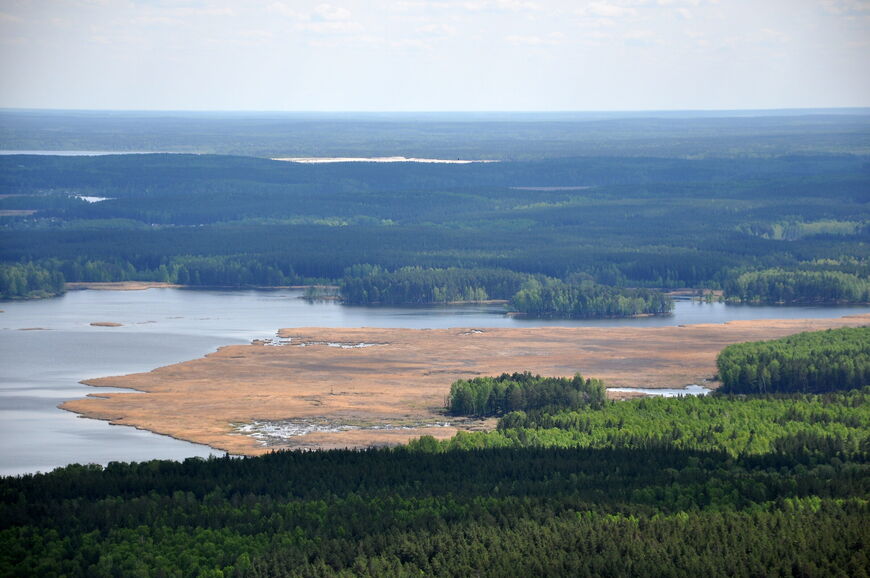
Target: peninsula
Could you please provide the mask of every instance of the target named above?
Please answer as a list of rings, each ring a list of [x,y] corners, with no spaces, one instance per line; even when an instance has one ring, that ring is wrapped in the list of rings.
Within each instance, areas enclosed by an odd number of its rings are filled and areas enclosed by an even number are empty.
[[[446,439],[461,429],[489,428],[495,423],[453,420],[443,414],[444,401],[453,380],[522,370],[556,377],[577,374],[599,378],[612,387],[675,388],[714,378],[716,356],[725,346],[736,342],[777,338],[804,331],[870,324],[870,314],[831,319],[765,320],[652,328],[544,327],[531,328],[443,329],[304,328],[280,330],[276,342],[226,346],[205,357],[137,374],[84,381],[91,386],[131,388],[146,394],[100,392],[62,404],[61,408],[84,415],[208,445],[235,454],[256,455],[280,448],[319,449],[399,444],[424,434]]]

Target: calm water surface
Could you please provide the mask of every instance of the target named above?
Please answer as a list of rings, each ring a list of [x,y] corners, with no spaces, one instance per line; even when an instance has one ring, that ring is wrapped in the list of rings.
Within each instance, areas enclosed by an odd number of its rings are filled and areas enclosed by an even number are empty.
[[[239,291],[152,289],[144,291],[75,291],[55,299],[0,303],[0,390],[0,475],[50,470],[71,463],[102,463],[166,458],[177,459],[214,453],[211,448],[96,420],[80,418],[55,407],[62,402],[96,391],[78,383],[82,379],[150,370],[160,366],[200,357],[222,345],[249,343],[252,339],[271,338],[282,327],[392,327],[415,328],[559,326],[629,326],[646,327],[699,323],[717,323],[745,319],[827,317],[870,312],[870,307],[756,307],[678,302],[673,316],[624,320],[543,321],[507,318],[500,306],[398,307],[346,307],[333,302],[310,303],[300,299],[301,290]],[[94,327],[91,322],[121,323],[122,327]]]

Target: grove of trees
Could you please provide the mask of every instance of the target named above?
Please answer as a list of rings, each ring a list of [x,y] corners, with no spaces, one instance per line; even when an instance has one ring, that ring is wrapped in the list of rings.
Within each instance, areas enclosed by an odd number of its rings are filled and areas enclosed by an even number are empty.
[[[458,380],[452,384],[448,398],[447,408],[450,413],[457,415],[484,416],[503,415],[508,412],[548,408],[558,408],[575,409],[588,406],[598,408],[602,407],[606,399],[603,382],[595,379],[585,378],[578,374],[571,378],[542,377],[525,372],[509,374],[505,373],[497,377],[479,377],[468,380]]]
[[[818,332],[806,332],[776,340],[736,344],[726,347],[718,356],[717,363],[723,392],[732,393],[819,392],[859,388],[870,384],[870,327],[836,329]]]
[[[870,303],[870,278],[840,271],[822,271],[788,270],[775,268],[744,273],[725,282],[725,296],[730,299],[744,302],[757,303]]]

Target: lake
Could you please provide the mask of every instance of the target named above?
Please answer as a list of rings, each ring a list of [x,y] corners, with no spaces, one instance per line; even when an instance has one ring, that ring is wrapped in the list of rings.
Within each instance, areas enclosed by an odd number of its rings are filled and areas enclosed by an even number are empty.
[[[55,407],[61,402],[101,391],[78,383],[82,379],[146,371],[165,365],[199,357],[221,346],[274,337],[278,328],[315,326],[328,327],[390,327],[413,328],[555,326],[632,326],[643,327],[775,318],[822,318],[870,312],[870,307],[758,307],[678,301],[672,316],[631,319],[584,320],[534,320],[506,317],[500,305],[470,305],[415,307],[350,307],[327,301],[311,303],[302,299],[300,290],[213,290],[153,289],[141,291],[74,291],[53,299],[0,303],[0,389],[0,474],[6,475],[49,470],[70,463],[107,463],[111,461],[139,461],[158,458],[179,459],[216,453],[213,449],[136,429],[83,418]],[[94,326],[90,323],[120,323],[118,327]]]

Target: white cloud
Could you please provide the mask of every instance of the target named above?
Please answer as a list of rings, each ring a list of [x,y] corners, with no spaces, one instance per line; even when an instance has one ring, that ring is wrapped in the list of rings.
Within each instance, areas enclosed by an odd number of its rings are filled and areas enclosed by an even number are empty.
[[[775,29],[769,28],[762,28],[760,31],[762,41],[765,41],[775,43],[785,43],[790,40],[789,36],[781,31]]]
[[[493,3],[497,9],[513,11],[538,11],[542,10],[541,5],[536,2],[521,0],[495,0]]]
[[[363,30],[362,24],[355,20],[351,11],[343,7],[325,3],[321,3],[306,11],[301,11],[293,8],[282,2],[273,2],[268,6],[268,10],[281,15],[293,21],[297,29],[318,34],[350,34],[359,32]]]
[[[301,19],[304,15],[283,2],[273,2],[266,7],[268,11],[293,19]]]
[[[429,36],[455,36],[458,32],[456,27],[450,24],[444,23],[431,23],[419,27],[416,29],[417,33]]]
[[[29,44],[28,39],[19,36],[11,37],[5,37],[0,38],[0,44],[4,45],[13,46],[20,46],[24,45]]]
[[[865,12],[870,12],[870,0],[821,0],[822,6],[828,11],[838,15]]]
[[[135,26],[137,25],[152,26],[177,26],[183,24],[183,20],[167,16],[157,15],[144,15],[131,19],[129,22]]]
[[[446,9],[451,7],[446,2],[419,0],[403,0],[389,5],[390,9],[398,11],[407,11],[433,9]]]
[[[611,29],[616,27],[617,23],[615,20],[607,18],[583,18],[577,22],[578,27],[585,29]]]
[[[631,30],[626,32],[622,36],[623,38],[631,40],[641,40],[654,38],[655,36],[654,32],[650,30]]]
[[[544,9],[540,3],[529,0],[466,0],[458,2],[454,1],[424,0],[404,0],[391,5],[393,9],[402,11],[436,9],[448,9],[452,11],[480,12],[487,11],[526,12],[536,12]]]
[[[363,28],[360,23],[351,21],[310,21],[308,22],[302,22],[297,25],[298,29],[312,32],[320,34],[346,34],[361,31]]]
[[[13,22],[15,23],[23,21],[20,17],[4,12],[0,12],[0,22]]]
[[[638,12],[633,7],[611,2],[605,2],[591,2],[575,10],[577,14],[584,17],[589,16],[594,16],[606,18],[622,18],[636,16]]]
[[[258,29],[247,29],[245,30],[240,30],[236,35],[241,39],[253,43],[261,43],[269,41],[274,37],[274,33],[270,30]]]
[[[352,15],[348,9],[330,4],[318,4],[313,11],[313,18],[328,21],[346,21],[351,19]]]
[[[563,34],[556,32],[544,36],[538,35],[510,35],[505,37],[506,41],[513,45],[522,46],[548,46],[557,45],[563,43],[565,39]]]

